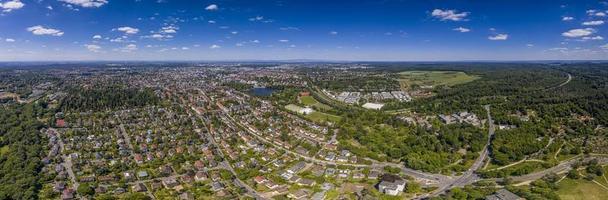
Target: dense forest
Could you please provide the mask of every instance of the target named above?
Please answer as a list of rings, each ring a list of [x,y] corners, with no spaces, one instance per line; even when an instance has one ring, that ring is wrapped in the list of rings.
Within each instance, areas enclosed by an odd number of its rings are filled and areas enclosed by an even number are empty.
[[[39,174],[42,167],[41,158],[45,155],[44,148],[45,140],[39,131],[44,125],[36,119],[44,113],[43,105],[33,104],[22,105],[16,104],[5,107],[0,107],[0,183],[0,199],[37,199],[38,192],[41,187]]]
[[[156,105],[161,102],[160,97],[155,92],[155,91],[149,88],[140,89],[132,88],[125,88],[124,86],[116,85],[88,89],[82,88],[72,88],[68,90],[68,95],[61,105],[62,110],[73,110],[84,111],[93,110],[95,111],[111,109],[140,107],[148,105]]]

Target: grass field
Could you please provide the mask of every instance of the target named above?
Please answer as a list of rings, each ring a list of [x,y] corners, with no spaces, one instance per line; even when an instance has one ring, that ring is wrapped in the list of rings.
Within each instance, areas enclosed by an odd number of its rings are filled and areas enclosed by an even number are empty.
[[[562,200],[601,200],[608,199],[608,190],[600,186],[593,182],[582,179],[574,180],[566,178],[559,183],[559,189],[557,193]]]
[[[286,109],[290,111],[298,113],[301,109],[304,109],[301,107],[296,105],[290,104],[288,105],[286,105],[285,108]]]
[[[330,110],[333,108],[328,105],[321,103],[311,96],[302,96],[304,97],[300,97],[300,101],[303,105],[308,106],[310,106],[319,110]]]
[[[336,123],[340,121],[342,117],[338,116],[316,111],[313,112],[307,115],[300,115],[310,120],[317,122],[324,122],[328,121],[329,122]],[[285,109],[297,113],[303,108],[299,106],[291,104],[285,106]]]
[[[311,106],[315,104],[320,103],[318,101],[311,96],[304,96],[300,97],[300,100],[302,104],[309,106]]]
[[[321,112],[316,111],[304,116],[307,118],[313,121],[318,122],[323,122],[328,121],[334,123],[336,123],[340,121],[342,117],[338,116],[329,114]]]
[[[463,72],[451,71],[407,71],[399,73],[400,77],[398,80],[403,88],[410,88],[415,85],[420,86],[431,86],[435,87],[440,85],[451,86],[471,82],[481,77],[477,76],[469,75]]]

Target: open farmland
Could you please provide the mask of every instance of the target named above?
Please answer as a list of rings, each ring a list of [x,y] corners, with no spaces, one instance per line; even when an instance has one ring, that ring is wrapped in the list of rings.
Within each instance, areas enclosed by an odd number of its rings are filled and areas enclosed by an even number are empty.
[[[398,73],[400,76],[398,80],[400,83],[402,88],[427,87],[448,86],[452,86],[466,83],[471,82],[480,78],[479,76],[469,75],[463,72],[453,71],[406,71]]]

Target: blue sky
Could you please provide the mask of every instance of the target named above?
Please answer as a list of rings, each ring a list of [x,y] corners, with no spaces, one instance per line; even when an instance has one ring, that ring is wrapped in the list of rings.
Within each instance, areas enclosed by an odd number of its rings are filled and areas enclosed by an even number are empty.
[[[460,1],[430,0],[365,0],[321,1],[313,0],[247,1],[227,0],[223,1],[189,0],[0,0],[0,61],[106,60],[271,60],[304,59],[389,61],[450,61],[473,60],[539,60],[608,59],[608,24],[608,1],[587,0],[560,1],[556,0],[464,0]]]

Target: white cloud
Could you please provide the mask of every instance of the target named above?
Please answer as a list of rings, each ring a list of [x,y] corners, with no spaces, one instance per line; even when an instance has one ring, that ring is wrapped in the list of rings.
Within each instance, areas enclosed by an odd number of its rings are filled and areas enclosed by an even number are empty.
[[[172,33],[176,33],[178,32],[174,29],[165,29],[167,30],[162,30],[163,33],[174,34]]]
[[[591,26],[595,26],[604,24],[604,21],[600,20],[596,20],[598,21],[587,21],[582,23],[582,25]]]
[[[470,32],[470,29],[462,27],[457,27],[459,28],[455,28],[452,30],[457,31],[462,33],[469,32]]]
[[[260,41],[258,40],[252,40],[251,43],[260,43]]]
[[[97,45],[91,44],[86,44],[84,45],[89,51],[94,52],[99,52],[101,49],[101,47]]]
[[[180,49],[185,50],[189,50],[191,48],[187,47],[183,47]]]
[[[125,52],[132,52],[137,50],[138,49],[136,45],[134,44],[130,44],[126,45],[127,46],[121,48],[120,51]]]
[[[5,42],[15,42],[15,40],[11,38],[7,38],[6,37]]]
[[[114,29],[122,32],[123,32],[127,34],[135,34],[139,32],[139,29],[130,27],[120,27],[116,29]]]
[[[587,10],[586,12],[589,16],[593,16],[604,17],[607,15],[605,12],[595,10],[591,9],[593,10]]]
[[[292,30],[296,31],[300,31],[301,30],[297,27],[282,27],[278,29],[281,29],[279,30],[286,31]]]
[[[582,37],[582,40],[602,40],[605,39],[601,36],[592,36],[594,37],[590,36],[585,36],[587,37]]]
[[[286,39],[282,39],[277,41],[281,42],[286,43],[290,41]]]
[[[209,47],[211,49],[217,49],[221,48],[221,46],[214,44]]]
[[[110,39],[110,42],[122,43],[135,42],[133,41],[127,40],[128,37],[124,36],[120,37],[119,37],[112,39]]]
[[[568,48],[562,47],[558,47],[554,48],[551,48],[547,50],[550,51],[560,51],[565,52],[563,51],[568,51]]]
[[[161,29],[162,34],[163,33],[170,34],[177,33],[177,30],[179,30],[179,28],[175,26],[171,25],[163,27]]]
[[[338,32],[336,31],[330,31],[329,34],[332,35],[338,35]]]
[[[601,46],[600,47],[600,48],[608,50],[608,44],[606,44]]]
[[[76,5],[87,8],[96,7],[100,7],[108,3],[108,0],[60,0],[58,1],[64,2],[70,4]]]
[[[143,38],[150,38],[160,40],[167,40],[173,38],[173,35],[163,34],[157,33],[156,33],[149,35],[141,37]]]
[[[220,8],[215,4],[212,4],[208,5],[205,9],[205,10],[212,11],[218,10]]]
[[[213,24],[215,24],[217,22],[213,20],[209,20],[208,23]]]
[[[49,10],[53,10],[53,7],[49,5],[50,6],[45,7]]]
[[[230,33],[234,35],[238,34],[238,31],[233,31]]]
[[[532,44],[526,44],[527,47],[534,47],[536,45]]]
[[[562,33],[562,36],[567,37],[576,38],[574,37],[579,37],[588,36],[596,32],[596,30],[592,28],[586,28],[584,29],[573,29],[566,32]]]
[[[257,16],[255,17],[249,18],[249,21],[260,21],[264,19],[264,17],[262,16]]]
[[[12,0],[2,3],[0,3],[0,8],[2,8],[2,11],[5,12],[10,12],[13,10],[17,10],[22,8],[26,5],[19,0]]]
[[[95,35],[91,38],[96,39],[102,39],[102,36],[100,35]]]
[[[574,18],[569,16],[564,16],[563,18],[562,16],[562,21],[569,21],[574,20]]]
[[[490,36],[487,38],[490,40],[507,40],[508,38],[508,34],[496,34],[498,35]]]
[[[26,29],[28,31],[35,35],[46,35],[57,36],[61,36],[65,33],[61,31],[61,30],[49,28],[46,28],[40,25],[36,25],[38,26],[33,26]]]
[[[459,13],[455,10],[448,10],[434,9],[431,14],[432,16],[437,18],[441,20],[441,21],[445,21],[449,20],[454,21],[464,21],[468,20],[466,18],[469,14],[469,12],[463,12]]]

